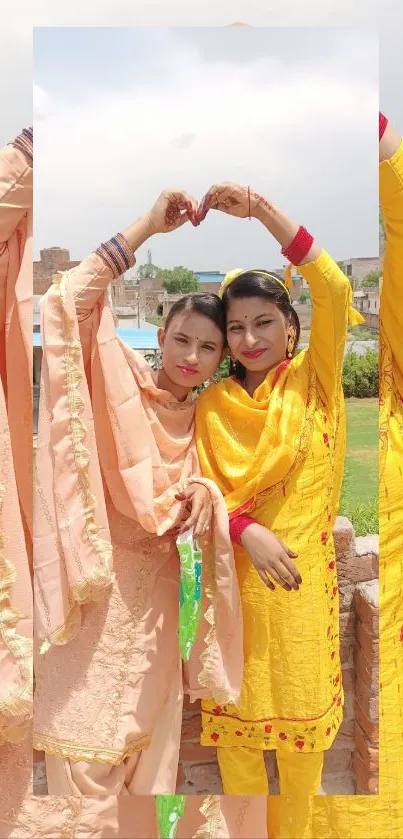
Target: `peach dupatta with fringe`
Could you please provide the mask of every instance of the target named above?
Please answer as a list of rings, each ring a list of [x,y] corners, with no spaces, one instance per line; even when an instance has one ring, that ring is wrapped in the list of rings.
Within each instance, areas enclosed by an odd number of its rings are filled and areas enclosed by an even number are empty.
[[[34,836],[38,839],[112,839],[159,839],[156,821],[155,798],[149,795],[131,798],[111,796],[102,798],[88,797],[81,799],[70,796],[43,796],[33,797],[25,802],[22,811],[12,825],[3,820],[0,811],[0,836],[6,835],[11,839]],[[267,798],[260,796],[214,796],[188,795],[184,815],[179,823],[175,839],[263,839],[267,839],[266,817],[267,809]],[[7,834],[1,831],[3,826],[8,830]]]
[[[94,741],[106,742],[102,719],[102,685],[90,696],[80,678],[91,682],[92,659],[73,680],[74,704],[64,697],[54,702],[58,687],[48,675],[52,666],[64,669],[64,692],[69,694],[68,679],[80,656],[80,641],[85,644],[98,617],[90,609],[106,610],[105,601],[112,602],[117,589],[138,589],[140,612],[149,595],[151,611],[153,592],[145,593],[149,576],[162,574],[162,555],[167,552],[171,580],[167,579],[165,601],[171,600],[172,625],[153,640],[147,657],[156,661],[161,654],[178,656],[177,624],[178,598],[178,558],[172,529],[180,522],[184,508],[174,497],[189,479],[201,481],[210,491],[214,509],[213,524],[203,546],[203,617],[192,657],[186,668],[186,688],[192,698],[214,696],[226,702],[239,694],[243,668],[241,611],[226,509],[222,496],[212,482],[200,478],[193,435],[195,399],[179,404],[170,394],[158,389],[152,369],[141,356],[119,340],[105,290],[114,276],[96,252],[72,271],[57,277],[42,306],[43,359],[37,461],[37,493],[35,547],[36,635],[43,655],[38,656],[37,747],[68,758],[118,761],[137,749],[150,733],[138,717],[134,742],[127,727],[111,754]],[[91,729],[92,745],[68,742],[74,727],[79,692],[81,705],[95,703],[87,712],[95,720]],[[135,626],[137,656],[147,641],[143,614]],[[107,615],[91,648],[104,644],[113,656],[113,639],[105,637]],[[153,691],[165,695],[167,685],[151,663]],[[145,679],[139,703],[147,707],[147,683]],[[84,304],[85,315],[80,319],[76,310]],[[116,659],[121,653],[116,640]],[[99,700],[100,716],[94,710]],[[118,565],[120,578],[114,577]]]
[[[32,464],[32,178],[32,168],[21,151],[11,145],[0,151],[0,409],[1,445],[0,460],[0,747],[7,743],[16,743],[27,736],[32,716],[32,591],[28,556],[31,552]],[[0,772],[7,779],[7,763],[17,759],[8,748],[4,765],[3,757],[7,752],[0,750]]]

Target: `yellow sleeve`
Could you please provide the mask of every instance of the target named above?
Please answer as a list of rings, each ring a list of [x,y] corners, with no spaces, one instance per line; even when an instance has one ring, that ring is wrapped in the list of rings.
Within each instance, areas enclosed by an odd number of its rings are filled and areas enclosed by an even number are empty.
[[[341,383],[349,314],[352,298],[351,286],[347,278],[337,265],[325,251],[321,251],[320,255],[315,261],[299,266],[298,270],[309,285],[312,303],[312,318],[309,345],[309,353],[325,403],[331,407]]]
[[[384,337],[390,346],[394,361],[403,376],[403,219],[403,140],[393,156],[388,160],[382,161],[380,165],[380,198],[384,220],[386,237],[381,300],[381,326]]]

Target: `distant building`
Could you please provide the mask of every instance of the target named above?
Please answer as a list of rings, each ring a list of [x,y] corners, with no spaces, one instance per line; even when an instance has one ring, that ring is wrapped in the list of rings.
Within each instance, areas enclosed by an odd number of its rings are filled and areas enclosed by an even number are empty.
[[[156,316],[158,311],[162,309],[165,316],[177,295],[167,295],[159,277],[139,277],[134,275],[128,280],[121,277],[111,285],[111,299],[119,320],[129,324],[138,324],[141,319]],[[34,330],[39,328],[38,300],[45,293],[51,284],[53,275],[58,271],[71,269],[78,265],[80,261],[71,261],[69,249],[53,247],[41,250],[40,260],[33,263],[34,276],[33,281],[33,290],[36,301],[34,305]],[[364,257],[345,260],[339,263],[347,276],[356,278],[359,283],[371,270],[380,270],[381,262],[380,257]],[[225,273],[215,270],[193,272],[198,280],[200,290],[217,294],[221,284],[225,277]],[[302,291],[308,288],[307,283],[299,273],[297,268],[293,268],[291,295],[293,302],[298,300]],[[363,313],[374,325],[369,328],[375,328],[375,318],[380,318],[375,309],[380,306],[375,294],[366,297],[366,305],[369,309]],[[284,279],[285,265],[272,270]]]
[[[347,277],[356,279],[359,284],[367,274],[372,271],[378,271],[382,270],[382,259],[378,256],[376,257],[371,257],[353,258],[340,261],[339,264],[341,268]]]
[[[221,284],[225,277],[225,274],[218,271],[194,271],[195,275],[197,278],[200,285],[200,291],[218,294],[219,289]]]
[[[365,324],[367,327],[375,332],[379,332],[379,318],[380,296],[380,289],[360,289],[354,292],[354,307],[365,317]]]
[[[64,271],[77,266],[80,261],[71,261],[69,250],[57,247],[40,250],[40,260],[33,262],[33,295],[42,296],[52,284],[52,276],[59,271]]]

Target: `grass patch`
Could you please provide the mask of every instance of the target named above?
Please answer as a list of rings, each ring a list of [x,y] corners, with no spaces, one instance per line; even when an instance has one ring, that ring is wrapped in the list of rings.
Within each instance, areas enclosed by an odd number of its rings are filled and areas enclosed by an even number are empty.
[[[159,327],[163,326],[165,320],[161,317],[153,316],[147,316],[146,321],[151,324],[156,326]]]
[[[378,399],[346,399],[347,425],[347,446],[345,468],[340,507],[340,514],[348,517],[352,522],[357,536],[365,535],[369,533],[379,533],[379,515],[378,492],[379,481],[378,458]]]

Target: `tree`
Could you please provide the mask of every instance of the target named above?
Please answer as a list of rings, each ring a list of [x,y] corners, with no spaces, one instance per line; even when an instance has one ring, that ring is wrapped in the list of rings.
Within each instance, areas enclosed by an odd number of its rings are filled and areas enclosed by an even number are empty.
[[[309,289],[302,289],[299,296],[298,301],[301,304],[305,304],[310,302],[310,294],[308,290]]]
[[[363,278],[362,283],[362,288],[367,289],[374,289],[379,287],[379,283],[382,271],[376,269],[371,271]]]
[[[166,291],[173,294],[177,293],[186,294],[192,292],[197,291],[198,287],[198,280],[194,273],[190,270],[182,266],[176,266],[172,269],[163,269],[159,271],[159,276]]]
[[[160,275],[160,269],[156,266],[152,264],[147,263],[138,267],[137,273],[140,279],[149,278],[154,278]]]

